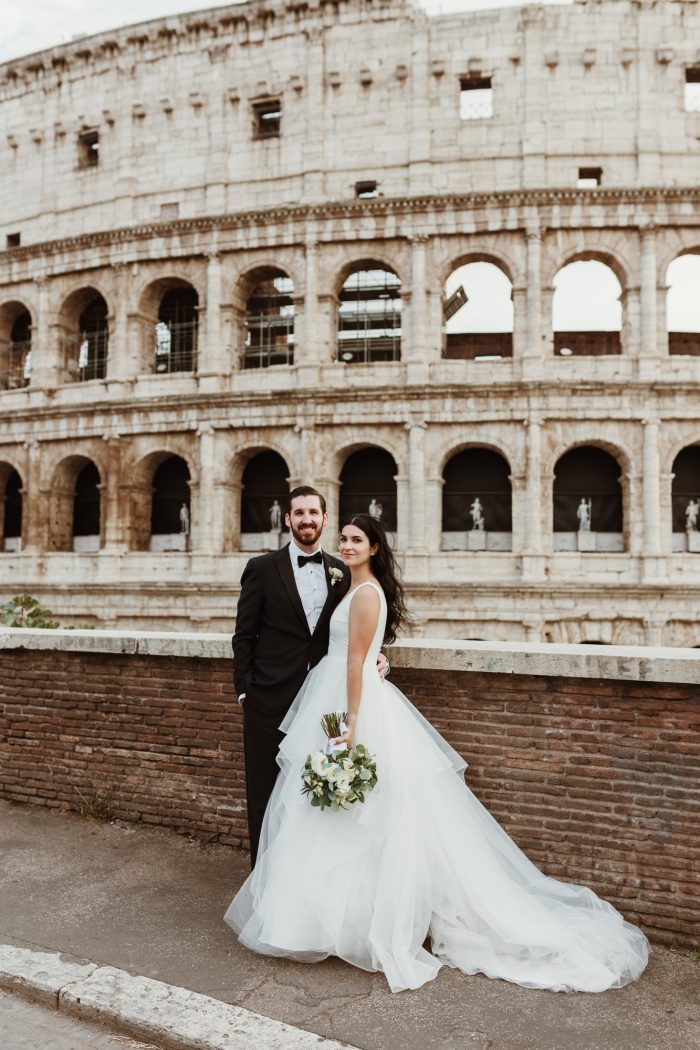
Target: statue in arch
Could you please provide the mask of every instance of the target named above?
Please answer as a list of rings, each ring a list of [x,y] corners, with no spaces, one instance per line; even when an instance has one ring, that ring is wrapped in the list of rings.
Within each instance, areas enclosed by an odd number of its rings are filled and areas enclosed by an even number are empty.
[[[582,532],[587,532],[591,531],[591,522],[592,502],[590,498],[587,500],[582,497],[577,509],[577,516],[579,524],[578,530]]]
[[[483,511],[483,506],[478,495],[471,505],[469,510],[472,520],[472,531],[485,531],[485,519]]]
[[[189,535],[190,531],[190,514],[186,503],[184,501],[181,505],[179,513],[180,525],[180,531],[182,534]]]
[[[691,499],[688,503],[685,509],[686,527],[686,531],[690,532],[698,530],[698,518],[700,514],[700,500]]]
[[[383,508],[382,504],[373,497],[369,503],[368,512],[369,516],[377,520],[380,520],[382,516]]]
[[[282,518],[281,507],[278,500],[276,498],[268,509],[270,516],[270,529],[274,532],[281,532]]]

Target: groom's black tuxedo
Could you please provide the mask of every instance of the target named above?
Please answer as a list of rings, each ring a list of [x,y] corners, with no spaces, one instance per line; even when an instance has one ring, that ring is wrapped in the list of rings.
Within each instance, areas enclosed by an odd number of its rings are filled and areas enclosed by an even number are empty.
[[[323,562],[328,579],[328,595],[315,629],[311,633],[296,585],[289,550],[286,545],[282,550],[251,559],[243,572],[233,641],[234,665],[234,685],[238,696],[244,693],[244,738],[251,859],[254,865],[264,813],[278,773],[276,754],[282,738],[279,726],[302,684],[307,673],[328,652],[330,615],[349,588],[350,576],[342,562],[323,553]],[[332,586],[329,570],[333,567],[342,571],[344,577]]]

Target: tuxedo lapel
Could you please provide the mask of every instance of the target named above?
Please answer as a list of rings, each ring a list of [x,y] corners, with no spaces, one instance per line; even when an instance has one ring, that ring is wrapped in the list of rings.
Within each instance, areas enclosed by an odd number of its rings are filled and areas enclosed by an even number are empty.
[[[285,545],[277,559],[277,567],[288,595],[307,632],[309,632],[308,622],[296,584],[288,548]]]

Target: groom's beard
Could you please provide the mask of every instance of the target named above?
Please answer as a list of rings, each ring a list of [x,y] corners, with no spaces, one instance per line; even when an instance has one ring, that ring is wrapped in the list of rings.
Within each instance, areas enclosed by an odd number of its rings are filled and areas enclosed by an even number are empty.
[[[322,523],[316,528],[312,528],[307,531],[301,531],[290,524],[290,529],[293,537],[297,544],[302,547],[314,548],[319,542],[323,529]]]

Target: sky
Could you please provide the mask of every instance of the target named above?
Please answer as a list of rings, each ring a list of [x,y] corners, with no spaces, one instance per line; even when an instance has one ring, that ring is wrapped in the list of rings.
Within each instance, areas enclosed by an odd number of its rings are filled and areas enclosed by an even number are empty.
[[[44,0],[0,0],[0,24],[2,28],[0,39],[0,62],[70,41],[72,37],[95,33],[125,25],[184,12],[220,6],[210,0],[116,0]],[[422,0],[423,6],[432,13],[500,7],[522,6],[522,0]],[[542,0],[546,3],[565,3],[573,0]]]

